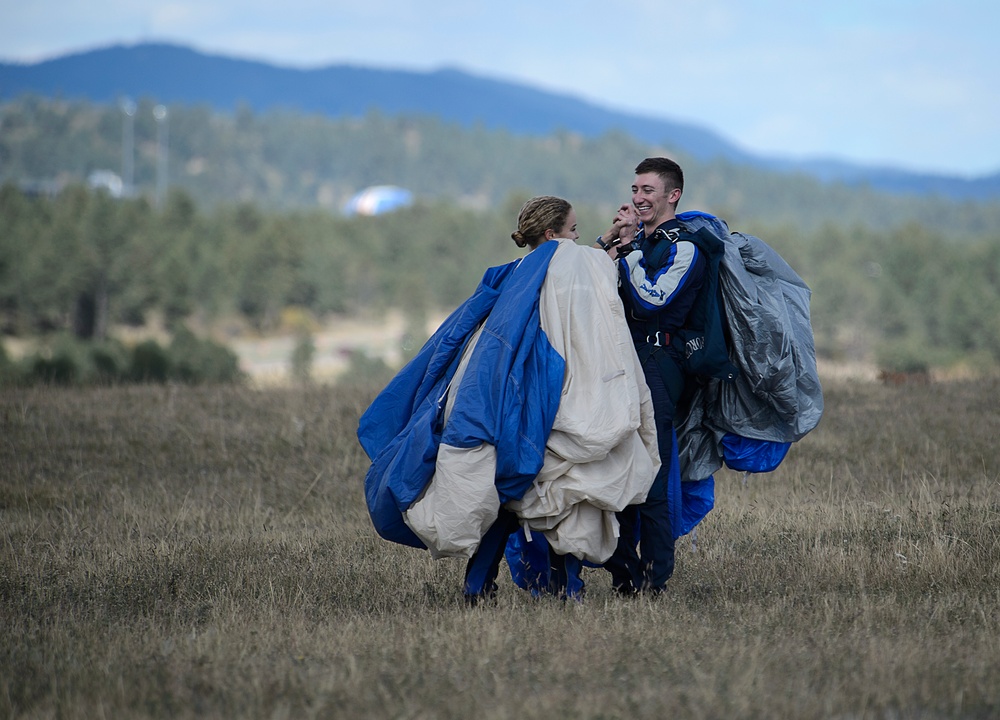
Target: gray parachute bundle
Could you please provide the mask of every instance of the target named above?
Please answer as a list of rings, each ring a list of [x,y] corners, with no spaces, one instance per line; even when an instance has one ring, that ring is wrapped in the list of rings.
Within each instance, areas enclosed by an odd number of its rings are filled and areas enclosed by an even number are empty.
[[[815,348],[810,320],[810,289],[781,256],[758,237],[730,230],[724,221],[706,213],[692,212],[677,216],[692,232],[704,227],[725,242],[725,253],[719,267],[719,285],[729,337],[730,360],[740,371],[732,381],[710,379],[697,383],[679,411],[676,421],[681,478],[693,481],[707,478],[728,462],[726,447],[729,440],[736,439],[748,445],[766,449],[768,445],[787,445],[802,438],[819,423],[823,410],[823,395],[817,372]]]

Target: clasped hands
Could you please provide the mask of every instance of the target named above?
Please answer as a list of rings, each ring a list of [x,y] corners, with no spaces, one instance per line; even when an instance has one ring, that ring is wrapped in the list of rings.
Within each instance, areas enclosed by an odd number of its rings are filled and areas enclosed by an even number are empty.
[[[600,237],[604,247],[613,261],[619,257],[618,248],[622,243],[627,244],[631,242],[637,229],[639,220],[634,207],[630,204],[622,204],[618,210],[612,222],[611,228]]]

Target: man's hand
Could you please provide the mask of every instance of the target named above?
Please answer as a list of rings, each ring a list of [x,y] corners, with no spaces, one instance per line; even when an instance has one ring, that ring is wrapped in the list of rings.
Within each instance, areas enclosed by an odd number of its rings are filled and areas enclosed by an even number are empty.
[[[631,242],[635,235],[638,225],[639,219],[634,207],[630,204],[623,204],[619,209],[614,219],[613,223],[617,230],[617,236],[624,243]]]
[[[622,205],[619,209],[612,221],[611,228],[601,235],[603,242],[609,245],[620,239],[631,239],[630,235],[622,235],[623,229],[627,232],[630,226],[634,229],[636,221],[634,211],[630,205]]]
[[[631,243],[635,235],[638,224],[638,217],[632,205],[624,203],[618,210],[612,222],[611,228],[603,234],[599,240],[599,245],[605,249],[613,261],[619,257],[618,246]]]

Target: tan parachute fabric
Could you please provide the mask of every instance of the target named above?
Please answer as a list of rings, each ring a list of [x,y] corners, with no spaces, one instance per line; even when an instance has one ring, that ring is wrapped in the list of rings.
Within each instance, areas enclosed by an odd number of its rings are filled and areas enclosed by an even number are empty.
[[[546,446],[543,468],[521,500],[507,504],[526,528],[541,531],[556,552],[599,563],[609,559],[617,543],[618,525],[614,512],[645,499],[659,465],[651,398],[629,334],[618,295],[616,269],[604,252],[560,239],[539,296],[540,323],[553,348],[567,361],[559,409]],[[499,504],[494,484],[495,452],[489,444],[467,449],[440,445],[435,475],[422,496],[404,515],[405,521],[436,557],[451,556],[470,557],[497,515]],[[468,346],[451,387],[458,388],[475,339]],[[454,398],[449,396],[445,411],[446,422]]]

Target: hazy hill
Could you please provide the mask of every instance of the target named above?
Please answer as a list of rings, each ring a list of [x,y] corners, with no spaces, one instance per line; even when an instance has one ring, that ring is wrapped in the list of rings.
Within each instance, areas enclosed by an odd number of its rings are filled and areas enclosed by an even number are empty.
[[[118,46],[70,55],[32,65],[0,64],[0,99],[11,99],[23,93],[114,103],[124,96],[156,98],[161,103],[206,104],[217,110],[232,111],[244,104],[257,112],[279,108],[317,113],[332,117],[359,116],[374,108],[389,115],[422,113],[467,126],[475,124],[527,134],[547,134],[565,128],[591,137],[617,127],[648,143],[667,143],[703,159],[717,156],[748,161],[751,157],[715,134],[693,126],[662,120],[625,115],[564,95],[541,91],[527,86],[474,76],[451,68],[426,73],[375,69],[344,65],[307,70],[277,67],[265,63],[204,54],[184,47],[164,44],[142,44],[134,46]]]
[[[334,117],[359,116],[374,109],[389,115],[422,114],[470,127],[479,126],[529,135],[545,135],[562,129],[593,138],[612,130],[622,131],[643,142],[669,147],[701,160],[718,160],[788,172],[804,172],[824,181],[834,180],[896,193],[935,194],[961,199],[1000,198],[1000,174],[974,180],[938,175],[917,174],[888,168],[874,168],[824,160],[791,161],[752,155],[715,133],[693,125],[621,113],[569,96],[447,69],[427,73],[374,69],[344,65],[305,70],[201,53],[188,48],[163,44],[138,44],[77,53],[30,65],[0,63],[0,100],[10,100],[26,94],[113,103],[128,95],[169,104],[206,105],[217,111],[231,112],[244,105],[258,112],[282,108]]]

